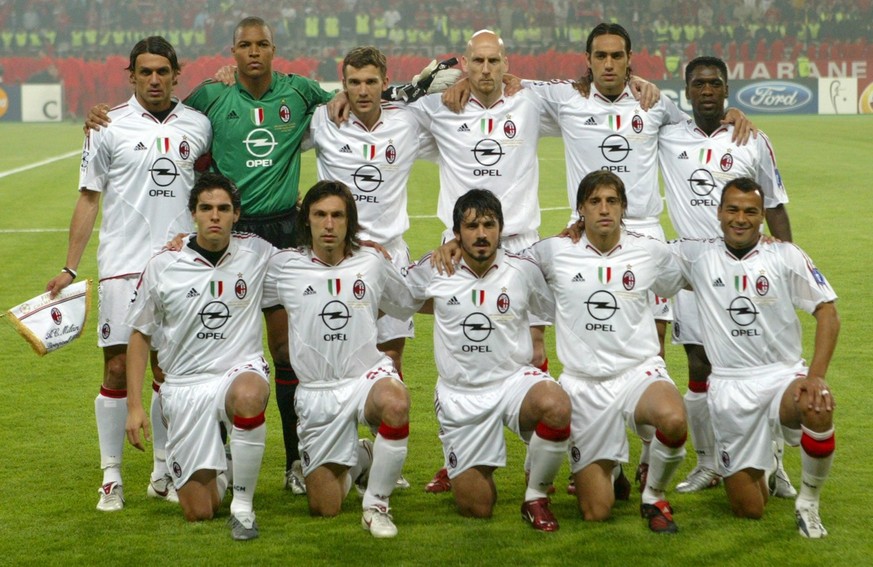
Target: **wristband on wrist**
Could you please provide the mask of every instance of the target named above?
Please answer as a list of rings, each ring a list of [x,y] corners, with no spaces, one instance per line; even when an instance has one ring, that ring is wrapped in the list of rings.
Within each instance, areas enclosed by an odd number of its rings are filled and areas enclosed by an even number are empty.
[[[64,266],[61,271],[63,273],[68,273],[74,281],[77,277],[77,275],[78,275],[76,271],[68,267]]]

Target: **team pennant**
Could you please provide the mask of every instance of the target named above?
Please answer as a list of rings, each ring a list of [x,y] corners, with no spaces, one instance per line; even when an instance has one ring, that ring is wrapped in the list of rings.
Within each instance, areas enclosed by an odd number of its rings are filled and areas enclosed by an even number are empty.
[[[54,299],[50,299],[48,291],[8,310],[5,315],[13,325],[40,357],[68,344],[80,336],[84,328],[90,308],[90,279],[66,287]]]

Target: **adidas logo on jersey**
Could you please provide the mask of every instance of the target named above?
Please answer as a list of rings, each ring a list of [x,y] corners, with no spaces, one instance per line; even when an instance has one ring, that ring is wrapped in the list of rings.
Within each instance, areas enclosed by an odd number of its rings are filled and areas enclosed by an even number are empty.
[[[454,295],[447,303],[447,305],[460,305],[460,303],[456,297]]]
[[[721,278],[717,278],[714,282],[713,280],[713,287],[725,287],[725,285],[722,280]]]
[[[239,119],[239,117],[235,111],[231,110],[226,117],[227,121],[228,120],[234,119],[233,120]]]
[[[586,282],[585,278],[580,274],[582,273],[577,273],[571,280],[571,282]]]
[[[686,160],[689,159],[689,158],[686,151],[683,151],[678,157],[678,159],[682,159]]]
[[[195,288],[191,288],[187,294],[186,297],[188,298],[192,298],[200,296],[200,295]]]
[[[597,123],[594,117],[589,117],[589,119],[583,124],[586,126],[595,126],[598,124]]]
[[[140,142],[135,146],[134,150],[137,151],[147,150],[147,147],[141,142]]]
[[[459,127],[457,131],[460,132],[470,132],[469,128],[465,122],[464,124],[463,124]]]
[[[303,296],[313,295],[316,294],[316,291],[310,286],[309,285],[303,293]]]
[[[341,153],[352,153],[352,150],[351,150],[349,145],[345,145],[338,151]]]

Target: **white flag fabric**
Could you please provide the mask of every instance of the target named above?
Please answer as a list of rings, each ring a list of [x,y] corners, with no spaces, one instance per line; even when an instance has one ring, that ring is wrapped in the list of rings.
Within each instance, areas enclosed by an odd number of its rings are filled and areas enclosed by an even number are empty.
[[[5,313],[17,330],[40,356],[65,346],[80,336],[84,328],[90,307],[90,290],[91,280],[85,280],[66,287],[54,299],[50,299],[48,291],[9,310]]]

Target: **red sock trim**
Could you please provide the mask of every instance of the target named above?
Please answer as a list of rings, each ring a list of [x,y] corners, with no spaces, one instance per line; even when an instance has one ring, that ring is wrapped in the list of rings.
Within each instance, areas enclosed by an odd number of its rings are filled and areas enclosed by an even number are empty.
[[[696,393],[700,393],[705,394],[708,390],[708,380],[701,380],[703,381],[689,379],[688,384],[688,390]]]
[[[549,367],[549,359],[545,358],[544,362],[540,366],[536,367],[542,371],[542,372],[547,373],[548,373]]]
[[[275,370],[276,374],[275,381],[277,385],[296,385],[300,382],[291,366],[276,366]]]
[[[557,442],[563,441],[569,438],[571,429],[569,425],[564,428],[553,428],[541,422],[537,423],[535,431],[537,435],[543,439],[550,441]]]
[[[663,444],[668,447],[673,448],[677,448],[682,447],[685,443],[687,439],[687,432],[681,439],[674,441],[670,441],[660,430],[656,430],[655,434],[658,440]]]
[[[265,415],[263,411],[254,417],[249,417],[233,416],[233,423],[234,427],[244,430],[250,430],[258,427],[265,423]]]
[[[160,391],[161,384],[160,384],[155,381],[153,381],[152,384],[152,388],[155,393],[159,393]]]
[[[831,435],[828,439],[820,441],[803,432],[801,436],[801,446],[806,453],[812,457],[817,458],[825,458],[830,456],[835,450],[835,436]]]
[[[105,386],[101,386],[100,391],[100,395],[109,398],[118,399],[127,398],[127,389],[122,389],[118,390],[106,388]]]
[[[383,421],[378,428],[378,434],[382,436],[383,438],[391,440],[401,440],[407,438],[409,435],[409,422],[399,427],[395,427],[385,424]]]

